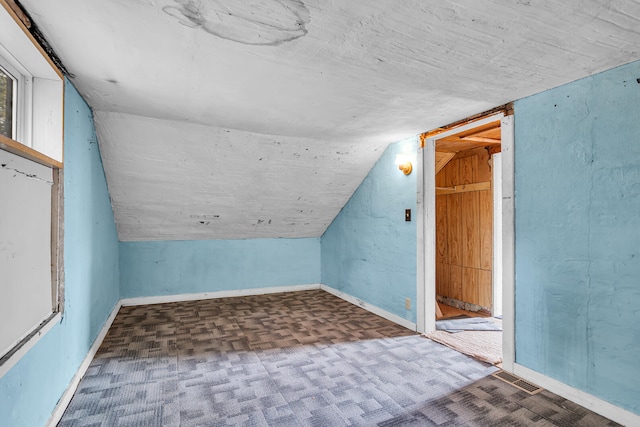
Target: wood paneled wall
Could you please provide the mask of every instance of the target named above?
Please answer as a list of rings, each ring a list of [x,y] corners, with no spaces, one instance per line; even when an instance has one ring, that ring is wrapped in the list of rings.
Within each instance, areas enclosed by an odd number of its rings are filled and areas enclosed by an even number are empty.
[[[490,309],[492,302],[492,253],[493,201],[491,190],[482,190],[440,195],[436,195],[436,291],[439,295],[478,305]],[[436,176],[436,187],[451,187],[466,184],[491,181],[490,157],[486,149],[480,148],[458,153]]]

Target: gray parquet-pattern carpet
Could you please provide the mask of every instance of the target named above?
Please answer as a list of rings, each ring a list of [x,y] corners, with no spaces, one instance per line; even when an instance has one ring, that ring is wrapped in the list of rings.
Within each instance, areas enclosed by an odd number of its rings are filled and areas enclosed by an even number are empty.
[[[407,330],[323,291],[317,290],[291,293],[161,304],[122,308],[59,424],[66,426],[348,426],[602,426],[615,424],[573,403],[545,391],[533,397],[489,375],[496,369]]]

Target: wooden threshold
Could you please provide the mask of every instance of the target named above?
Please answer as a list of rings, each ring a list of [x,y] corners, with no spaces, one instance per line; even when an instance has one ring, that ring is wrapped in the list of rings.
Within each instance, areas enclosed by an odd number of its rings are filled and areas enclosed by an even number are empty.
[[[440,302],[436,303],[442,314],[442,317],[437,320],[444,320],[449,318],[461,316],[465,315],[469,317],[491,317],[490,313],[484,310],[476,312],[469,311],[450,306]]]

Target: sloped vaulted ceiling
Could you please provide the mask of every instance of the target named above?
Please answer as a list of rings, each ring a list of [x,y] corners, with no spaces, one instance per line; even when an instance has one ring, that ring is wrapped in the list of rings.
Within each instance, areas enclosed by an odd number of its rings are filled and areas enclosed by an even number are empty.
[[[93,109],[120,240],[253,238],[258,237],[320,237],[388,144],[510,101],[640,58],[640,3],[633,1],[519,1],[475,0],[431,2],[412,0],[403,1],[231,0],[24,0],[20,1],[73,75],[72,80]]]

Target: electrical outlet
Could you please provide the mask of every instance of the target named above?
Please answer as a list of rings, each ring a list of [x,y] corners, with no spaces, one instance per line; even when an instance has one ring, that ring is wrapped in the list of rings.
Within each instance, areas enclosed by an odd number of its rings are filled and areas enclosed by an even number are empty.
[[[405,306],[406,310],[410,310],[411,308],[411,300],[410,298],[406,298],[405,301]]]

